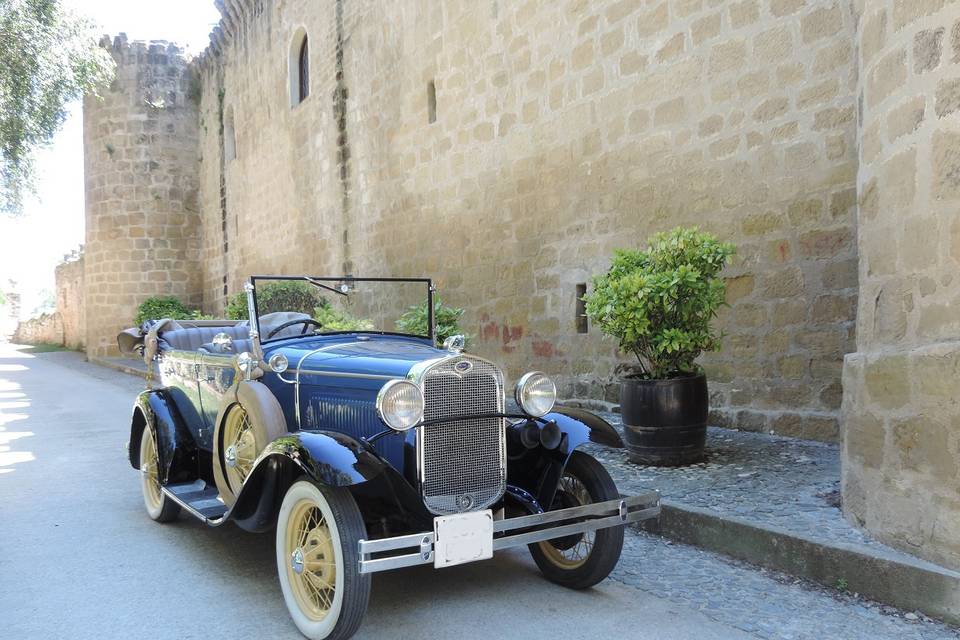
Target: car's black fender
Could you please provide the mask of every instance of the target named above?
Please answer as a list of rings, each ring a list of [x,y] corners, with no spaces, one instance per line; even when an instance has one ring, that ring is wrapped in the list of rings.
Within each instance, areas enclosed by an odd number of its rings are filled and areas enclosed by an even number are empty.
[[[159,462],[159,478],[162,485],[196,479],[198,453],[196,443],[185,423],[168,389],[161,388],[142,391],[136,398],[132,412],[130,438],[128,445],[128,459],[135,469],[140,469],[140,442],[144,428],[149,424],[157,439],[157,447]]]
[[[242,528],[252,531],[263,531],[272,527],[286,490],[299,477],[305,475],[320,484],[332,487],[349,487],[365,483],[378,477],[390,466],[369,448],[347,435],[329,431],[300,431],[290,433],[276,439],[265,448],[245,481],[229,516]]]
[[[540,420],[524,422],[508,427],[511,432],[508,436],[508,483],[529,492],[544,510],[549,509],[566,466],[573,452],[583,445],[591,443],[614,448],[623,448],[624,444],[617,430],[602,418],[586,410],[568,407],[558,407]],[[535,429],[544,435],[540,442],[531,447],[534,442],[527,437],[528,444],[524,444],[520,433],[526,429],[531,432]],[[544,446],[555,442],[556,446]],[[551,431],[555,431],[552,436],[547,436]]]

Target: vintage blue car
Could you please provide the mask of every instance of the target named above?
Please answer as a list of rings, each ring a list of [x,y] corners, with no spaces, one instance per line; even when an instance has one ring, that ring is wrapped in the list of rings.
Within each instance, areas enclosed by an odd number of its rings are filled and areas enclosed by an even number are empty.
[[[507,410],[503,373],[495,364],[464,352],[464,336],[449,337],[439,349],[435,343],[433,284],[430,279],[254,276],[245,284],[247,316],[244,320],[188,321],[158,320],[120,334],[121,350],[137,352],[159,370],[159,384],[141,393],[134,404],[128,453],[131,465],[140,471],[145,510],[158,523],[173,520],[182,510],[214,527],[230,521],[251,532],[276,531],[276,560],[283,597],[296,626],[307,638],[348,638],[357,630],[367,607],[372,573],[428,562],[439,568],[490,558],[495,550],[526,544],[546,578],[575,590],[590,587],[609,575],[620,557],[625,525],[659,514],[658,493],[622,498],[605,468],[578,447],[586,443],[623,447],[620,437],[608,423],[584,410],[555,406],[556,385],[541,372],[520,376],[513,393],[518,409]],[[412,309],[421,311],[427,320],[419,332],[401,320]]]

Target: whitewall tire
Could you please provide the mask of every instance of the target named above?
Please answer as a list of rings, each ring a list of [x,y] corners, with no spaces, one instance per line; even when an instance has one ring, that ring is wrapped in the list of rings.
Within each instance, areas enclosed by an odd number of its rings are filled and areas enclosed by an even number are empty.
[[[312,640],[341,640],[351,637],[359,627],[368,605],[370,589],[370,576],[359,574],[358,540],[365,537],[366,533],[362,517],[353,497],[346,489],[322,487],[307,479],[300,479],[286,491],[278,517],[276,532],[276,555],[279,580],[285,602],[292,619],[303,635]]]
[[[159,462],[157,444],[152,428],[148,425],[142,430],[139,459],[141,474],[141,485],[144,503],[147,513],[154,521],[163,522],[168,522],[176,519],[180,511],[179,505],[162,493],[159,478]]]

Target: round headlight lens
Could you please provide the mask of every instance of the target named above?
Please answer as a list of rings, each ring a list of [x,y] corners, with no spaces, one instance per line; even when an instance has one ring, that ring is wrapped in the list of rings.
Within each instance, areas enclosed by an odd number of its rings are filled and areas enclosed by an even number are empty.
[[[524,412],[535,417],[542,417],[551,411],[556,401],[556,387],[553,381],[541,372],[529,372],[518,380],[515,392],[515,400]]]
[[[282,354],[278,353],[271,356],[268,362],[271,370],[277,373],[281,373],[287,370],[289,362],[287,358]]]
[[[422,420],[424,409],[424,398],[419,386],[406,380],[391,380],[382,387],[376,399],[376,407],[379,418],[390,428],[399,431],[406,431]]]

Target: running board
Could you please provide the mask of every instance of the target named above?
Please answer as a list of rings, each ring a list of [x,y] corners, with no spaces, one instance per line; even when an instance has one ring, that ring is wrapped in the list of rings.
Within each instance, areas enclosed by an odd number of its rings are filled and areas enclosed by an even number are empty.
[[[162,493],[171,499],[192,515],[210,525],[220,524],[228,511],[228,507],[219,499],[219,493],[215,487],[208,486],[204,481],[199,479],[191,483],[174,484],[161,487]]]
[[[657,517],[660,513],[660,494],[656,490],[639,495],[598,503],[495,521],[493,525],[494,537],[492,542],[494,551],[553,539],[599,529],[617,526]],[[364,574],[430,563],[434,561],[435,534],[431,531],[388,538],[359,541],[359,573]],[[405,551],[396,555],[390,552]]]

